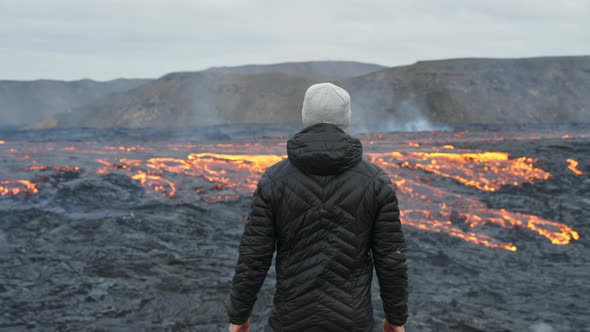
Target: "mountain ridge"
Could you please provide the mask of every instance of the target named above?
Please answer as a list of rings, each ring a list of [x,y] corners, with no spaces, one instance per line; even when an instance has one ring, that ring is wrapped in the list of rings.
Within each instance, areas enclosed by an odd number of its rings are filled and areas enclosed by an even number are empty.
[[[297,103],[307,87],[315,82],[325,80],[338,80],[349,74],[364,74],[381,70],[385,67],[379,65],[350,61],[319,61],[315,62],[291,62],[266,65],[248,65],[232,67],[214,67],[199,71],[184,71],[168,73],[155,80],[148,82],[125,93],[118,93],[78,109],[74,112],[60,113],[54,117],[34,125],[37,128],[72,127],[175,127],[180,124],[188,125],[255,122],[259,119],[275,122],[284,122],[285,118],[282,112],[265,112],[261,109],[272,109],[281,105]],[[243,108],[246,112],[236,112]],[[291,122],[297,121],[291,116]]]
[[[57,114],[48,121],[37,123],[36,128],[71,127],[96,127],[167,128],[222,124],[257,123],[299,123],[301,119],[300,110],[305,90],[312,84],[328,80],[349,90],[353,105],[352,126],[369,126],[395,130],[429,128],[433,125],[480,123],[486,124],[590,122],[590,96],[585,92],[590,90],[590,56],[552,56],[527,58],[467,58],[417,61],[413,64],[387,68],[376,65],[342,61],[289,63],[227,67],[213,67],[202,71],[170,73],[129,90],[113,94],[77,108],[70,112]],[[331,71],[322,70],[321,65],[331,65]],[[344,72],[354,72],[355,76],[345,76]],[[357,67],[346,69],[352,64]]]
[[[100,81],[85,79],[66,81],[47,79],[40,79],[28,81],[16,80],[0,80],[0,125],[5,126],[20,126],[43,120],[65,110],[73,109],[116,92],[126,91],[149,81],[145,79],[126,79],[121,78],[107,81]]]
[[[433,123],[448,124],[483,123],[489,124],[510,123],[533,123],[590,122],[590,74],[590,56],[569,56],[565,57],[548,57],[493,59],[470,58],[421,61],[411,65],[390,68],[382,71],[344,80],[341,84],[355,95],[352,106],[364,116],[355,120],[365,122],[379,122],[406,123],[422,119]],[[361,112],[369,108],[372,112]]]

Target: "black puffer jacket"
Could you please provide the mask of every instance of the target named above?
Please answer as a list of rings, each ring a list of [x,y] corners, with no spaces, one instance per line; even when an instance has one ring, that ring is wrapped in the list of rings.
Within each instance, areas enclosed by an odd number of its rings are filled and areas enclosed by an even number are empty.
[[[275,265],[277,277],[272,309],[266,330],[281,332],[334,331],[373,331],[375,325],[371,297],[371,287],[374,263],[386,317],[392,324],[404,325],[407,318],[407,271],[405,253],[405,243],[400,224],[398,204],[393,184],[381,168],[363,158],[361,142],[333,124],[319,123],[305,128],[288,139],[287,146],[288,158],[269,167],[262,176],[254,193],[239,249],[239,255],[229,299],[229,321],[238,325],[249,318],[258,293],[270,267],[275,248],[277,252]]]

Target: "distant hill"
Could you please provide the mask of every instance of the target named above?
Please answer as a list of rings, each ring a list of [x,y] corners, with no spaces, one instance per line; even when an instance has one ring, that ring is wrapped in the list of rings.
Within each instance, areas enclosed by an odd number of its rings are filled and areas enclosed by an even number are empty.
[[[169,127],[229,123],[276,123],[301,121],[301,114],[293,111],[293,106],[299,104],[304,93],[308,86],[318,81],[337,80],[352,75],[361,75],[384,69],[385,67],[372,64],[338,61],[320,61],[316,62],[286,63],[266,65],[253,65],[233,67],[219,67],[197,72],[181,72],[168,74],[157,80],[151,81],[128,92],[113,95],[70,112],[60,114],[36,126],[40,127]]]
[[[263,65],[248,65],[232,67],[214,67],[205,71],[212,73],[249,74],[258,74],[276,72],[292,75],[317,77],[322,78],[342,78],[358,76],[373,72],[379,71],[386,68],[380,65],[347,61],[317,61],[313,62],[293,62]]]
[[[148,81],[144,79],[123,79],[101,82],[86,79],[77,81],[38,80],[30,81],[10,81],[6,80],[0,81],[0,126],[17,126],[37,122],[61,112],[68,111],[106,96],[115,92],[123,92],[138,86]]]
[[[162,78],[143,85],[127,93],[119,93],[67,113],[61,113],[55,116],[55,121],[44,121],[50,124],[55,123],[57,127],[168,127],[201,125],[227,123],[271,123],[295,121],[301,115],[291,111],[284,105],[297,105],[307,85],[313,84],[314,80],[303,76],[295,76],[279,73],[256,74],[252,75],[220,74],[200,72],[198,73],[183,73],[166,75]]]
[[[410,123],[426,119],[431,123],[448,124],[460,124],[481,123],[488,124],[511,123],[553,123],[590,122],[590,56],[550,57],[515,59],[458,59],[418,62],[412,65],[391,68],[379,72],[341,81],[342,86],[351,91],[357,122],[380,123]]]
[[[199,72],[172,73],[126,92],[119,93],[56,116],[53,120],[43,123],[42,127],[172,127],[227,123],[300,123],[302,101],[306,88],[313,83],[329,80],[344,87],[350,92],[353,103],[353,126],[377,126],[384,129],[417,128],[427,127],[433,124],[590,122],[590,56],[573,57],[550,57],[519,59],[459,59],[418,62],[412,65],[377,70],[373,65],[346,62],[296,63],[262,66],[247,66],[228,68],[215,68]],[[344,78],[343,73],[355,73]]]

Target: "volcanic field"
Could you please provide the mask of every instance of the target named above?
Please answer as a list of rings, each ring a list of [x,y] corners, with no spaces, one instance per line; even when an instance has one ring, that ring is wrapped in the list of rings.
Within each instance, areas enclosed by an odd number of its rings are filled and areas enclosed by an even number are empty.
[[[228,324],[225,309],[238,252],[238,246],[254,188],[264,169],[286,157],[286,135],[244,135],[244,130],[225,128],[223,135],[199,135],[199,129],[175,135],[163,132],[111,130],[0,131],[0,331],[226,331]],[[402,222],[408,245],[410,291],[408,331],[588,331],[590,325],[587,294],[590,289],[590,130],[587,126],[499,128],[472,127],[446,131],[355,133],[363,143],[364,157],[384,168],[397,186]],[[251,331],[261,331],[271,310],[275,273],[273,263],[253,311]],[[373,281],[373,301],[377,332],[383,318],[376,277]]]

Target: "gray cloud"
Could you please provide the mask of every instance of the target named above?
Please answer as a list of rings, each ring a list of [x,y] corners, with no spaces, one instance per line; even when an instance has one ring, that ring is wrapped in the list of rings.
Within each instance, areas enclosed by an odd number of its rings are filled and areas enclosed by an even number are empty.
[[[56,78],[61,79],[135,77],[157,77],[171,71],[203,69],[210,66],[309,60],[355,60],[378,63],[391,66],[412,63],[418,60],[457,57],[517,57],[547,55],[590,54],[590,0],[553,1],[549,0],[492,1],[486,0],[359,1],[331,0],[318,1],[244,0],[129,0],[125,1],[23,0],[0,0],[0,79]]]

